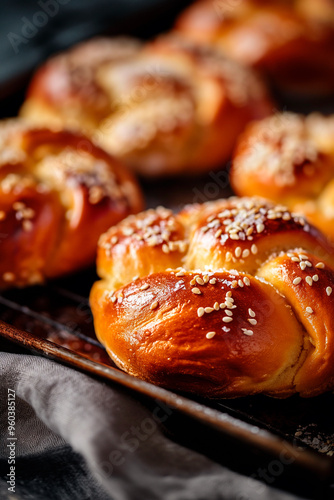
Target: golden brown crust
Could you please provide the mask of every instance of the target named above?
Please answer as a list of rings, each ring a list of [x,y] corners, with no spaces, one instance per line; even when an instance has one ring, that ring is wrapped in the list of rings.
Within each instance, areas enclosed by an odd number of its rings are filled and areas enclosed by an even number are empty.
[[[303,218],[294,216],[284,207],[273,205],[261,199],[232,198],[202,205],[191,205],[175,216],[164,209],[146,212],[125,220],[101,238],[99,247],[98,272],[103,279],[93,285],[90,298],[97,335],[116,364],[133,375],[174,390],[188,391],[208,397],[236,397],[260,392],[279,397],[285,397],[297,392],[304,396],[312,396],[334,387],[334,336],[332,291],[334,287],[334,249],[318,231],[305,222]],[[130,248],[132,253],[125,266],[118,268]],[[169,252],[165,251],[174,239],[178,242]],[[168,234],[163,232],[169,222],[171,230]],[[145,234],[149,227],[153,232]],[[115,269],[119,270],[115,280]]]
[[[313,114],[306,117],[289,113],[280,113],[249,126],[241,137],[235,152],[230,177],[234,191],[240,195],[253,195],[264,196],[275,201],[284,203],[292,210],[304,214],[312,223],[318,227],[330,238],[334,240],[333,194],[334,190],[334,116],[325,117],[319,114]]]
[[[304,5],[304,0],[293,2],[278,0],[269,3],[257,0],[242,0],[233,5],[228,0],[216,2],[208,0],[199,0],[182,13],[176,24],[177,31],[196,41],[213,43],[238,61],[264,71],[272,80],[275,85],[289,91],[327,93],[333,91],[334,75],[334,67],[332,55],[334,43],[334,22],[328,22],[329,11],[332,16],[333,10],[323,1],[321,6],[315,1],[313,7]],[[318,14],[314,15],[312,10],[317,10]]]
[[[196,172],[205,171],[223,165],[231,155],[237,137],[249,121],[269,115],[273,106],[262,83],[254,73],[210,48],[199,47],[176,36],[164,36],[147,44],[127,57],[100,61],[90,64],[90,59],[75,57],[75,65],[72,60],[79,49],[50,60],[35,76],[29,90],[26,102],[21,111],[22,115],[32,120],[40,120],[84,129],[90,133],[98,143],[124,161],[133,169],[148,176],[170,175],[181,172]],[[88,81],[73,81],[75,75],[83,71],[87,66],[90,71]],[[66,82],[64,92],[55,91],[52,82],[61,79]],[[88,42],[81,46],[81,53],[90,50],[90,45],[97,42]],[[71,64],[76,68],[71,73]]]
[[[142,200],[140,191],[132,177],[119,163],[85,137],[79,134],[42,128],[35,128],[20,120],[11,120],[0,124],[0,225],[2,257],[0,265],[0,286],[21,286],[41,282],[46,278],[58,276],[78,269],[93,263],[98,237],[111,224],[115,224],[131,213],[139,211],[142,207]]]

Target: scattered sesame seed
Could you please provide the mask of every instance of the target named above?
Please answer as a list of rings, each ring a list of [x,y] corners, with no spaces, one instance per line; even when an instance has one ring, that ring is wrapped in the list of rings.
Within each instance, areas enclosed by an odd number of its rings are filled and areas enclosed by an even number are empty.
[[[167,244],[163,244],[162,247],[162,251],[167,254],[170,253],[170,250],[168,245]]]
[[[314,266],[319,269],[324,269],[325,265],[323,262],[319,262]]]
[[[204,275],[203,278],[204,284],[207,284],[208,283],[210,278],[209,277],[208,275]]]
[[[307,267],[312,267],[312,265],[310,261],[306,260],[307,261],[304,261]]]
[[[233,256],[232,257],[232,253],[228,251],[227,253],[226,251],[226,255],[225,258],[226,262],[227,262],[231,261]]]
[[[301,281],[302,280],[301,277],[298,277],[294,279],[293,282],[294,285],[298,285]]]
[[[243,258],[247,258],[250,254],[250,251],[248,249],[244,249],[246,250],[243,250],[242,255]]]
[[[313,313],[313,309],[310,307],[306,307],[306,312],[309,312],[307,313],[312,314]]]
[[[201,307],[197,309],[197,311],[198,317],[202,317],[204,315],[205,311],[203,307]]]
[[[22,225],[22,226],[25,232],[26,230],[27,232],[32,230],[33,228],[33,223],[29,220],[23,220]]]
[[[303,270],[304,271],[306,267],[306,263],[304,262],[300,262],[300,266],[301,270]]]
[[[312,286],[313,282],[312,278],[309,276],[308,275],[305,279],[306,283],[310,286]]]
[[[236,247],[235,251],[235,255],[238,259],[241,255],[242,253],[242,251],[241,247]]]
[[[226,297],[228,298],[232,298],[232,293],[233,292],[229,291],[226,293]]]
[[[216,332],[209,332],[206,334],[206,338],[208,339],[212,339],[216,334]]]
[[[243,281],[246,286],[250,286],[250,281],[248,277],[244,277],[243,280]]]
[[[260,223],[256,225],[257,232],[260,233],[264,231],[265,227],[263,223]]]
[[[256,255],[258,253],[258,249],[256,245],[254,243],[251,247],[251,250],[252,254]]]
[[[111,239],[111,243],[113,244],[117,244],[118,242],[118,237],[117,236],[113,236]]]
[[[213,306],[216,311],[220,310],[219,309],[219,303],[217,302],[215,302],[214,306]]]
[[[11,272],[5,272],[2,277],[3,277],[3,280],[7,282],[11,282],[15,280],[15,274]]]
[[[195,294],[201,294],[201,290],[200,292],[199,288],[195,287],[191,289],[191,292]]]
[[[316,274],[312,276],[312,280],[315,282],[317,282],[319,280],[319,276]]]
[[[204,282],[202,278],[198,277],[195,278],[197,284],[202,285],[204,285]]]
[[[219,238],[223,232],[222,229],[218,229],[220,230],[217,230],[215,234],[215,238]]]
[[[250,324],[255,325],[257,324],[257,320],[253,318],[249,318],[248,321]]]
[[[185,272],[181,271],[179,271],[176,273],[176,277],[181,277],[185,276]]]
[[[151,304],[150,309],[151,310],[153,310],[157,308],[159,304],[158,301],[155,301]]]
[[[249,317],[250,315],[253,319],[254,318],[256,314],[255,313],[250,307],[248,310]]]
[[[146,283],[147,284],[142,285],[139,289],[139,290],[143,291],[148,289],[150,286],[150,285]]]
[[[290,258],[292,259],[291,260],[294,262],[299,262],[299,258],[295,256],[294,256]]]
[[[204,309],[205,313],[210,313],[214,311],[215,310],[211,307],[205,307]]]
[[[234,288],[236,288],[238,284],[238,281],[237,280],[233,280],[231,283],[231,287]]]
[[[114,296],[110,298],[111,302],[114,303],[117,301],[117,297]]]
[[[229,323],[229,322],[233,321],[233,318],[228,316],[227,316],[223,318],[223,322],[225,323]]]
[[[216,284],[216,280],[217,282],[216,278],[213,278],[209,280],[209,283],[213,285],[214,284]]]
[[[242,328],[242,332],[246,335],[248,336],[252,336],[253,335],[253,331],[251,330],[245,329],[247,328]]]
[[[219,307],[221,308],[219,309],[223,309],[226,308],[226,304],[224,303],[220,303]]]
[[[225,310],[225,314],[228,316],[232,316],[233,314],[234,313],[230,310]]]
[[[190,281],[190,285],[193,286],[196,284],[196,279],[194,278]]]
[[[330,296],[332,292],[332,288],[330,286],[326,288],[326,293],[329,297]]]

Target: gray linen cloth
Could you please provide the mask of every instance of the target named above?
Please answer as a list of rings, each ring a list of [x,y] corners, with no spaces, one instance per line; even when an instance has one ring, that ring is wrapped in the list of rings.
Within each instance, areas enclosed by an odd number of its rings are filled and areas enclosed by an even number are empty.
[[[116,386],[109,386],[74,370],[40,357],[2,352],[0,356],[1,390],[1,409],[0,424],[2,440],[0,460],[1,481],[0,486],[0,499],[63,500],[71,499],[116,500],[214,500],[223,499],[246,500],[297,500],[293,496],[231,471],[201,455],[172,441],[164,434],[149,410]],[[8,432],[7,411],[8,388],[16,392],[15,426],[16,446],[15,493],[8,491],[7,477],[8,469]]]

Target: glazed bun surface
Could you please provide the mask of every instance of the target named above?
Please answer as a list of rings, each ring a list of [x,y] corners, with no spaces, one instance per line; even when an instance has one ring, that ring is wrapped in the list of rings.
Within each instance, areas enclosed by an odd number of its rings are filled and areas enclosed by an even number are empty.
[[[326,235],[334,241],[334,116],[325,116],[318,114],[304,116],[291,113],[279,113],[264,120],[251,124],[240,138],[236,149],[230,174],[231,183],[235,192],[240,195],[250,196],[254,195],[263,196],[277,202],[281,202],[285,204],[292,210],[303,214]]]
[[[176,24],[176,30],[184,36],[201,43],[210,43],[241,63],[249,65],[263,71],[270,79],[276,88],[298,94],[332,94],[334,82],[334,64],[333,60],[334,38],[334,7],[325,0],[319,2],[302,0],[293,2],[281,0],[270,2],[258,0],[243,0],[232,3],[228,0],[213,2],[209,0],[198,0],[181,14]]]
[[[292,215],[285,207],[271,204],[259,198],[233,198],[201,205],[190,205],[176,215],[163,207],[129,217],[100,237],[97,266],[98,272],[102,279],[94,284],[90,298],[96,333],[115,363],[130,374],[173,390],[191,392],[206,397],[236,397],[259,393],[284,398],[297,392],[306,398],[334,388],[334,332],[333,315],[334,259],[333,248],[319,232],[299,216]]]
[[[128,173],[123,165],[95,145],[83,135],[65,131],[34,127],[19,119],[13,119],[0,123],[0,233],[2,237],[1,244],[0,287],[23,286],[43,282],[45,278],[54,277],[77,270],[93,263],[95,257],[97,240],[102,232],[125,217],[142,209],[142,195],[133,177]]]
[[[130,41],[117,53],[115,40],[92,40],[50,60],[34,75],[21,115],[38,123],[50,122],[82,130],[89,134],[105,149],[124,161],[131,169],[149,177],[209,171],[223,165],[230,157],[237,138],[249,121],[269,115],[274,107],[262,82],[255,73],[211,48],[196,45],[173,35],[161,37],[142,46]],[[101,43],[105,49],[96,59],[95,50]],[[82,73],[87,74],[85,79],[80,77]]]

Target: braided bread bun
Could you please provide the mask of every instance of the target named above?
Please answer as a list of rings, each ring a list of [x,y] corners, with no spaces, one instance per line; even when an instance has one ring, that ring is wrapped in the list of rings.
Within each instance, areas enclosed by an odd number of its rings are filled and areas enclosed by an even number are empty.
[[[232,4],[229,0],[199,0],[183,12],[175,25],[177,31],[193,40],[213,44],[238,61],[264,71],[276,87],[288,92],[326,94],[333,92],[334,80],[334,24],[324,20],[326,6],[320,7],[319,2],[315,2],[320,15],[314,16],[311,7],[302,7],[304,0],[295,2],[280,0],[268,3],[263,0],[241,0]]]
[[[135,181],[122,165],[82,135],[67,132],[31,127],[20,119],[4,121],[0,126],[0,232],[1,240],[0,287],[28,285],[43,282],[45,278],[55,277],[86,266],[94,261],[98,236],[112,224],[116,223],[126,216],[142,209],[142,199],[140,191]]]
[[[240,195],[253,195],[264,196],[274,201],[286,204],[291,210],[301,212],[315,225],[334,241],[334,116],[325,117],[319,114],[312,114],[306,117],[290,113],[281,113],[250,125],[242,136],[236,149],[230,175],[231,184],[235,192]]]
[[[230,157],[237,137],[249,121],[269,115],[273,107],[262,84],[252,72],[211,49],[196,46],[182,41],[175,37],[162,37],[138,50],[125,60],[90,60],[95,55],[92,49],[100,44],[101,40],[87,42],[68,52],[52,59],[38,71],[33,80],[21,114],[31,120],[38,121],[51,120],[62,125],[85,129],[99,144],[122,160],[134,170],[148,176],[154,176],[184,172],[208,171],[223,164]],[[90,79],[79,82],[73,78],[86,68],[90,68]],[[65,92],[54,84],[62,78]],[[112,50],[112,43],[104,40],[105,44]]]
[[[276,206],[260,199],[232,199],[189,206],[177,215],[168,210],[161,208],[130,217],[111,229],[100,238],[97,264],[98,272],[102,279],[94,284],[90,298],[97,335],[116,364],[124,370],[147,381],[175,390],[191,392],[207,397],[234,397],[260,393],[283,398],[297,392],[303,396],[313,396],[334,387],[334,308],[332,291],[334,286],[334,249],[317,230],[305,222],[303,218],[294,216],[282,206]]]

